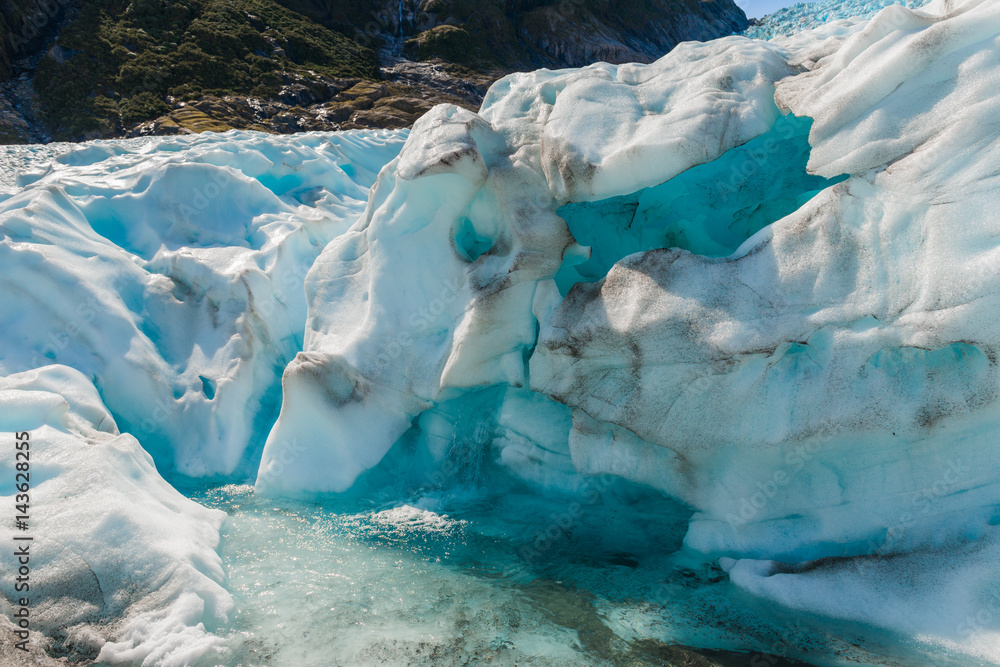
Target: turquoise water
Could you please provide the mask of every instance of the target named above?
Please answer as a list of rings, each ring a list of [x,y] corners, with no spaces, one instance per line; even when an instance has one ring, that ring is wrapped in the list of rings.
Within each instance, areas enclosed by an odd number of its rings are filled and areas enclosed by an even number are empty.
[[[254,495],[251,486],[233,485],[186,491],[198,501],[229,513],[220,549],[237,609],[227,626],[212,629],[227,639],[230,651],[223,664],[291,666],[373,664],[412,665],[686,665],[765,666],[807,664],[960,664],[866,629],[789,614],[739,593],[717,566],[688,553],[680,546],[689,512],[671,501],[609,479],[596,479],[578,496],[544,496],[525,487],[470,485],[414,492],[391,499],[389,489],[378,500],[346,499],[309,502],[267,500]]]

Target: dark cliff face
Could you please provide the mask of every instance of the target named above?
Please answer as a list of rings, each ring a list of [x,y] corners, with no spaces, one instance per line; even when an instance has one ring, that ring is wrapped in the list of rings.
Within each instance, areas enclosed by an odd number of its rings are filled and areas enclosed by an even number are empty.
[[[744,12],[731,0],[610,0],[606,2],[564,3],[539,7],[519,17],[518,31],[524,42],[532,47],[532,56],[544,65],[579,67],[598,61],[617,63],[654,61],[683,41],[712,39],[746,29],[748,22]],[[568,12],[564,10],[567,3],[572,9]]]
[[[711,39],[743,30],[749,25],[746,15],[732,0],[476,0],[371,0],[362,3],[343,0],[279,0],[283,5],[362,40],[375,38],[384,43],[404,39],[406,55],[423,59],[434,57],[471,66],[491,65],[509,68],[554,67],[578,67],[600,60],[616,63],[654,61],[682,41]]]
[[[0,141],[73,139],[245,128],[277,132],[406,126],[435,104],[447,101],[476,109],[490,82],[511,71],[581,66],[600,60],[616,63],[654,61],[682,41],[712,39],[744,29],[748,20],[732,0],[308,0],[0,0],[0,25],[4,38],[0,61],[0,109]]]
[[[43,140],[47,139],[39,101],[33,87],[33,74],[46,49],[47,45],[76,12],[82,0],[0,0],[0,144]]]
[[[80,0],[0,0],[0,65],[0,80],[15,74],[15,64],[19,58],[29,56],[40,48],[52,34],[54,28],[65,15],[67,11],[76,7]]]

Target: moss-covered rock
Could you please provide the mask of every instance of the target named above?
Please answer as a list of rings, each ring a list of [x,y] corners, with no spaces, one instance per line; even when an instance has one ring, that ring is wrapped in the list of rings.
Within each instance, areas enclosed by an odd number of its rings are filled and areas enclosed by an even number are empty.
[[[302,106],[285,104],[277,100],[234,96],[206,96],[200,100],[186,103],[151,121],[141,123],[130,131],[130,135],[149,135],[198,133],[207,131],[222,132],[232,129],[251,130],[280,133],[378,128],[406,128],[437,104],[446,103],[470,106],[463,99],[390,82],[348,80],[339,81],[342,90],[331,101]]]
[[[185,107],[171,112],[161,119],[159,129],[161,134],[183,134],[207,132],[224,132],[235,128],[225,122],[217,119],[193,107]]]
[[[417,60],[429,60],[433,58],[440,58],[447,61],[463,64],[470,64],[487,59],[489,55],[479,50],[471,34],[462,28],[444,24],[422,32],[415,38],[406,41],[406,51],[411,58]]]
[[[440,57],[450,62],[476,66],[497,64],[510,68],[530,69],[541,66],[554,67],[583,66],[600,59],[618,63],[627,61],[652,62],[682,41],[712,39],[745,29],[748,24],[745,14],[732,0],[577,0],[571,2],[546,0],[423,0],[414,17],[414,25],[421,31],[407,46],[407,52],[419,58]]]

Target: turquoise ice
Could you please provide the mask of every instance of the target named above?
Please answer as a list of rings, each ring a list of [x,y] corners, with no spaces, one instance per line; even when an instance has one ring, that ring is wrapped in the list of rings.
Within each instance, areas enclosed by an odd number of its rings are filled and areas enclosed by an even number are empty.
[[[575,282],[592,282],[604,278],[611,267],[627,255],[652,249],[677,247],[707,257],[724,257],[730,255],[761,229],[797,210],[823,189],[843,180],[846,176],[830,179],[807,173],[809,153],[808,134],[813,121],[789,114],[778,119],[769,131],[707,163],[692,168],[662,184],[633,193],[594,202],[568,204],[559,209],[576,241],[592,250],[589,260],[576,264],[568,264],[555,278],[563,295]]]

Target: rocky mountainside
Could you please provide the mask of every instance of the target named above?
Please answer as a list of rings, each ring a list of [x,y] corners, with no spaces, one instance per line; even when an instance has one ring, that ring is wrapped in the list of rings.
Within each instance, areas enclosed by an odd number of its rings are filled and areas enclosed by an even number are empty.
[[[530,0],[390,0],[381,2],[351,3],[344,0],[280,0],[283,4],[330,27],[361,30],[360,40],[373,36],[402,43],[404,55],[418,61],[436,57],[471,66],[491,64],[501,68],[578,67],[600,60],[611,62],[646,62],[658,58],[682,41],[710,39],[746,28],[747,22],[743,13],[732,1],[700,0]]]
[[[448,102],[477,109],[488,86],[498,77],[516,70],[580,66],[599,60],[619,62],[655,60],[683,40],[708,40],[746,28],[746,15],[729,0],[365,0],[0,0],[0,28],[4,36],[0,59],[0,143],[179,133],[238,128],[284,133],[308,130],[407,126],[437,103]]]

